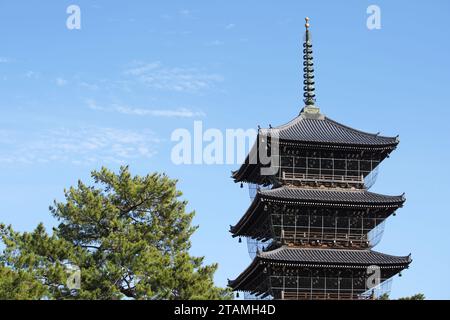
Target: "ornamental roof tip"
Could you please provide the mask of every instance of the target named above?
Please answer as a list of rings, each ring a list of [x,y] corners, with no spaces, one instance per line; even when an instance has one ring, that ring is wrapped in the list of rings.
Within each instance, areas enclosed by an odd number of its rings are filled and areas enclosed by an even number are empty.
[[[320,112],[320,108],[315,105],[311,105],[313,106],[306,106],[303,108],[302,109],[299,116],[303,118],[310,119],[325,120],[325,115]]]

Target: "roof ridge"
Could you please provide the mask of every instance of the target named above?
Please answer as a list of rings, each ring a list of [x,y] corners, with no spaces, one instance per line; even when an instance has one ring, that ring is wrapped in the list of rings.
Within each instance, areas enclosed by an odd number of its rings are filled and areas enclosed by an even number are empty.
[[[353,143],[364,145],[395,145],[399,143],[398,135],[394,137],[381,135],[378,133],[372,133],[353,128],[323,115],[319,118],[311,117],[305,117],[302,113],[286,123],[279,126],[260,129],[259,133],[263,135],[270,135],[278,133],[280,139],[317,143],[340,143],[347,144],[342,136],[346,136],[347,141],[355,140]]]
[[[369,135],[375,137],[391,139],[398,138],[396,137],[388,136],[384,136],[380,135],[377,133],[372,133],[368,132],[358,129],[353,128],[347,125],[345,125],[330,118],[326,116],[325,115],[325,120],[328,121],[329,121],[336,125],[341,127],[346,130],[354,132],[359,133],[366,135]]]
[[[325,252],[323,251],[332,252],[347,252],[358,253],[358,254],[363,252],[367,253],[380,255],[387,258],[404,258],[402,259],[410,258],[410,255],[402,256],[394,255],[380,252],[369,248],[361,249],[356,249],[338,248],[340,249],[332,248],[322,248],[300,247],[291,247],[287,245],[283,245],[276,249],[260,253],[258,256],[262,258],[271,254],[277,253],[281,251],[291,251],[295,250],[300,251],[308,251]]]
[[[370,191],[366,189],[362,189],[338,188],[320,188],[308,187],[292,186],[284,185],[282,186],[277,188],[269,189],[261,189],[257,190],[257,194],[271,193],[281,190],[279,189],[288,190],[294,190],[309,191],[326,192],[330,192],[357,193],[357,192],[361,193],[365,193],[375,195],[385,196],[392,197],[402,197],[403,195],[404,194],[396,195],[388,195]]]
[[[280,251],[285,247],[288,247],[284,245],[281,246],[275,249],[268,251],[258,251],[257,253],[257,257],[265,258],[264,257],[264,255],[266,255],[270,253],[276,253]]]
[[[264,130],[269,131],[278,129],[279,130],[289,127],[297,123],[305,120],[318,121],[324,121],[322,120],[328,121],[342,128],[343,129],[351,132],[355,132],[360,134],[367,135],[375,137],[391,139],[397,138],[397,136],[387,136],[381,135],[378,133],[373,133],[364,131],[360,129],[356,129],[349,126],[341,123],[327,116],[324,116],[324,119],[305,118],[301,115],[298,115],[286,123],[281,125],[270,128],[264,128],[260,130]]]
[[[268,131],[276,129],[280,130],[290,126],[297,122],[302,121],[304,118],[300,115],[297,116],[290,120],[286,123],[281,125],[270,128],[265,128],[262,130],[268,130]]]

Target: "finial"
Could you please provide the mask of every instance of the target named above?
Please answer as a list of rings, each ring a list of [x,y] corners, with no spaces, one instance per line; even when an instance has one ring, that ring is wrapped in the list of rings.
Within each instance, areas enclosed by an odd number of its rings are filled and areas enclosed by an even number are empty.
[[[305,19],[306,23],[305,25],[306,29],[305,36],[305,41],[303,45],[303,55],[304,63],[303,61],[304,82],[303,80],[304,88],[303,86],[304,94],[304,102],[307,107],[315,107],[315,91],[314,70],[313,55],[311,38],[309,28],[310,24],[309,23],[309,19],[307,16]]]

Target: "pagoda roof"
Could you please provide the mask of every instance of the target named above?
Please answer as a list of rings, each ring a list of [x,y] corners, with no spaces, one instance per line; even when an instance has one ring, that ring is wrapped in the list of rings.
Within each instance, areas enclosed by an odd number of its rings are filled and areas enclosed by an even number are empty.
[[[339,123],[325,116],[320,114],[312,116],[306,112],[302,112],[301,114],[286,124],[276,127],[268,129],[260,129],[260,134],[273,136],[274,131],[278,131],[280,141],[286,141],[306,143],[349,146],[384,147],[395,147],[399,142],[398,137],[390,137],[364,132]]]
[[[281,246],[280,248],[266,252],[259,252],[251,264],[234,280],[229,281],[229,286],[235,290],[251,290],[249,286],[252,278],[259,276],[263,271],[264,265],[274,265],[313,268],[332,268],[355,269],[363,269],[374,264],[381,269],[385,269],[392,270],[387,273],[391,275],[404,269],[412,262],[411,256],[394,256],[369,250],[331,249],[320,249]]]
[[[235,226],[230,227],[230,231],[234,237],[247,235],[253,223],[265,213],[263,207],[265,202],[273,202],[285,204],[296,204],[306,206],[316,206],[362,208],[362,209],[373,208],[386,208],[386,217],[404,204],[405,200],[404,195],[394,196],[384,195],[375,193],[362,189],[329,189],[305,188],[284,186],[279,188],[267,190],[259,190],[248,209]]]
[[[411,256],[394,256],[370,250],[331,249],[296,248],[285,246],[279,247],[281,248],[266,252],[262,252],[258,254],[259,259],[266,260],[273,262],[281,262],[317,265],[317,264],[324,265],[355,265],[362,266],[373,265],[382,266],[403,265],[411,263]]]
[[[399,142],[398,137],[390,137],[364,132],[339,123],[319,113],[313,114],[303,111],[295,118],[286,124],[276,127],[259,129],[257,140],[251,150],[254,158],[250,159],[250,153],[238,170],[232,172],[232,178],[237,182],[248,182],[261,183],[261,177],[255,172],[261,165],[256,156],[258,148],[258,142],[261,137],[278,137],[280,145],[296,145],[306,148],[318,148],[348,150],[372,150],[380,153],[382,161],[391,152],[395,149]]]
[[[262,200],[275,200],[281,202],[303,202],[317,204],[346,204],[350,206],[367,205],[389,205],[400,206],[405,200],[404,195],[394,196],[384,195],[376,193],[370,192],[364,189],[326,189],[293,187],[287,186],[283,186],[278,188],[267,190],[262,190],[258,191],[258,194]]]

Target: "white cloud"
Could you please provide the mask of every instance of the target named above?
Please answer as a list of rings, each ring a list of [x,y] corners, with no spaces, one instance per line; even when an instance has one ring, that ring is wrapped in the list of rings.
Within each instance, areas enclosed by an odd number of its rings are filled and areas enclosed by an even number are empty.
[[[193,111],[186,108],[170,109],[152,109],[132,108],[125,106],[115,106],[115,110],[120,113],[124,114],[142,116],[168,117],[179,117],[183,118],[202,117],[206,114],[202,112]]]
[[[207,44],[207,45],[212,46],[220,46],[224,45],[224,42],[219,40],[216,40],[212,41],[208,43]]]
[[[194,68],[165,67],[160,62],[144,63],[139,62],[134,64],[135,65],[125,71],[125,75],[132,77],[141,83],[151,88],[165,90],[184,92],[196,92],[213,87],[216,84],[223,81],[223,77],[216,74],[206,73]]]
[[[187,108],[165,109],[159,109],[137,108],[127,106],[117,105],[113,105],[110,107],[105,107],[98,105],[96,101],[92,99],[89,99],[85,101],[87,105],[90,109],[98,111],[115,112],[120,113],[126,115],[141,116],[164,117],[192,118],[195,117],[204,117],[206,113],[199,111],[194,111]]]
[[[9,63],[10,61],[11,60],[5,57],[0,57],[0,63]]]
[[[191,17],[192,15],[192,11],[187,9],[183,9],[179,11],[179,14],[184,17]]]
[[[58,77],[55,81],[58,87],[59,86],[64,86],[68,84],[68,81],[67,80],[60,77]]]
[[[156,154],[156,147],[160,141],[150,130],[131,130],[96,127],[83,127],[74,129],[61,128],[26,134],[14,131],[1,133],[4,139],[8,135],[8,140],[0,139],[0,163],[9,164],[19,163],[26,164],[59,162],[64,163],[92,165],[106,163],[125,163],[130,160],[142,158],[149,158]]]
[[[25,77],[29,79],[38,79],[40,77],[39,73],[32,71],[28,71],[25,73]]]
[[[136,67],[126,70],[125,73],[127,75],[140,76],[147,73],[155,70],[162,67],[162,64],[159,62],[153,62],[151,63],[136,63],[137,65]]]
[[[90,109],[100,111],[110,111],[109,109],[98,105],[95,100],[91,99],[87,99],[86,102],[87,105]]]
[[[96,84],[91,83],[83,81],[82,81],[78,83],[79,86],[83,88],[87,88],[87,89],[95,91],[99,89],[99,86]]]
[[[229,30],[234,28],[235,26],[235,24],[233,23],[231,23],[227,25],[226,24],[225,29]]]

